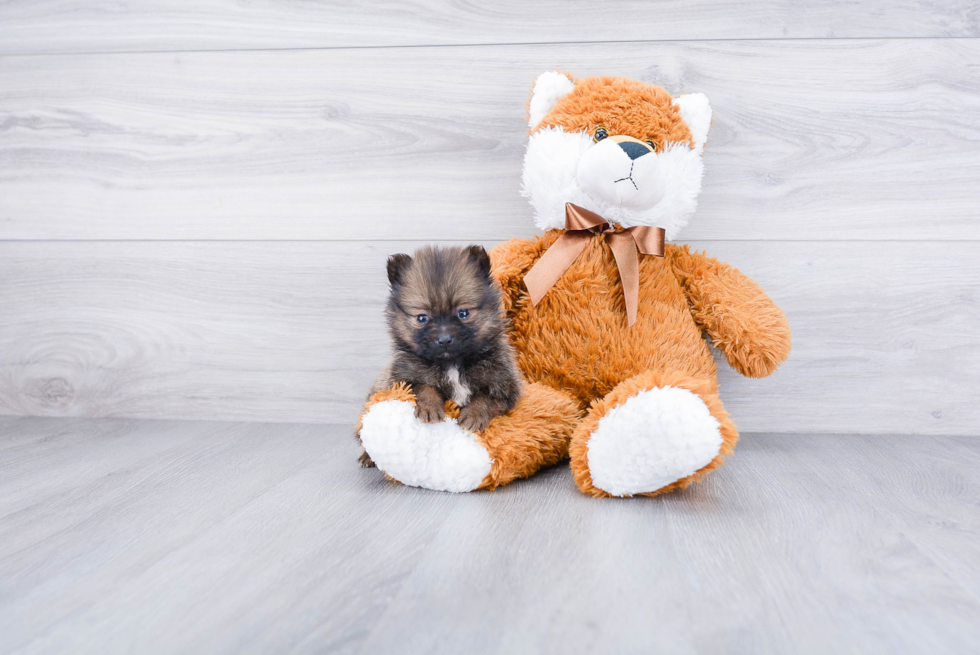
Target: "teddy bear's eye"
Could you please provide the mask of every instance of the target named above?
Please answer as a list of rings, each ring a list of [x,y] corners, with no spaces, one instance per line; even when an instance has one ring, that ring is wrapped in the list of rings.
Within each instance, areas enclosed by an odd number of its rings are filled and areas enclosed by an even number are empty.
[[[593,138],[596,143],[608,137],[608,131],[604,128],[600,127],[595,130]]]
[[[656,143],[651,140],[646,141],[646,142],[651,148],[655,153],[657,149]]]

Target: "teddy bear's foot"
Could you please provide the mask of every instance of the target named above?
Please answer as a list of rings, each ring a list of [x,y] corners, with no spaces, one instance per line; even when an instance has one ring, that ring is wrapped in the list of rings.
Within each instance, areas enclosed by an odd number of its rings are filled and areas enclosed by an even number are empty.
[[[373,404],[363,416],[360,436],[366,451],[381,470],[394,479],[408,485],[449,492],[466,492],[479,488],[490,472],[492,463],[489,453],[478,441],[476,435],[461,428],[455,419],[447,417],[438,423],[423,423],[415,417],[414,403],[407,400],[387,399]]]
[[[442,491],[461,492],[495,488],[519,478],[530,476],[544,466],[556,463],[567,456],[572,432],[578,423],[578,405],[566,394],[541,384],[528,384],[515,408],[507,415],[495,417],[483,432],[476,434],[464,430],[457,424],[459,409],[451,402],[446,405],[447,416],[441,423],[421,423],[414,415],[414,396],[403,385],[372,395],[361,419],[359,434],[366,453],[387,476],[404,484]]]
[[[660,387],[639,392],[611,410],[600,419],[588,442],[588,464],[594,486],[614,496],[626,496],[658,490],[696,472],[708,464],[719,454],[722,443],[719,424],[697,395],[685,389],[673,387]]]
[[[677,373],[647,372],[623,382],[604,398],[593,404],[587,417],[576,431],[571,444],[572,467],[576,482],[583,492],[598,496],[656,495],[680,487],[684,487],[721,464],[723,456],[732,452],[738,434],[715,393],[713,382]]]

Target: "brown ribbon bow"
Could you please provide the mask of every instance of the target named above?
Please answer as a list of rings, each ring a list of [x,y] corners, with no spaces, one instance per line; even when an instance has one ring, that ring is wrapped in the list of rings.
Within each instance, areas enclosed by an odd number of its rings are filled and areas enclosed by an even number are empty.
[[[639,291],[639,276],[638,253],[664,257],[665,229],[657,227],[639,226],[626,229],[610,224],[601,216],[571,203],[566,203],[566,232],[559,237],[523,278],[534,307],[539,302],[584,250],[589,240],[599,234],[605,234],[616,261],[622,283],[629,327],[635,324]]]

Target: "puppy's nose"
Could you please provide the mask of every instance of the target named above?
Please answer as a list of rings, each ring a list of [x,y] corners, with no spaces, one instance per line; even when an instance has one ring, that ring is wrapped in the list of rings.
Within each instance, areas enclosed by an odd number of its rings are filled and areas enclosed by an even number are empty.
[[[650,153],[652,151],[646,145],[633,141],[623,141],[618,143],[619,147],[629,156],[632,161],[642,156]]]
[[[454,340],[452,335],[448,334],[440,334],[435,340],[436,344],[442,346],[447,346],[453,343]]]

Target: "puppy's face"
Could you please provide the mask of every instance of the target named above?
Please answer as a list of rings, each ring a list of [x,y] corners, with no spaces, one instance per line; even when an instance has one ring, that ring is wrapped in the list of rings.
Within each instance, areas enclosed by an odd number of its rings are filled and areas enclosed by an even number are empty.
[[[388,275],[392,290],[387,311],[391,331],[397,346],[431,363],[452,361],[481,353],[488,348],[501,333],[500,298],[497,288],[490,278],[490,259],[481,245],[464,248],[422,248],[412,257],[401,253],[388,259]]]

